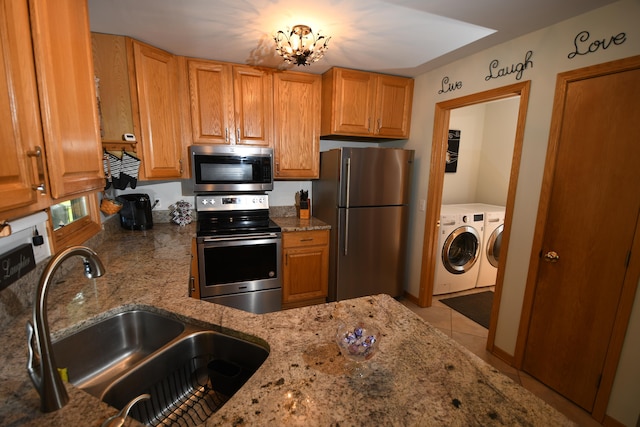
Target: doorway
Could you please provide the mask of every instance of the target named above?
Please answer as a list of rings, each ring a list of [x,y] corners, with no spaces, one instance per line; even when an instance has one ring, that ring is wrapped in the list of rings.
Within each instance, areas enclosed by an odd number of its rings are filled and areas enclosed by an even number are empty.
[[[448,143],[450,114],[452,110],[477,104],[519,96],[520,98],[516,130],[506,204],[505,217],[505,225],[502,243],[502,253],[506,255],[508,250],[510,227],[522,149],[522,144],[530,87],[530,80],[447,101],[436,104],[434,123],[434,130],[430,164],[429,185],[427,199],[431,202],[427,205],[422,256],[422,264],[418,304],[423,307],[431,307],[432,301],[436,261],[439,253],[438,242],[438,227],[443,188]],[[487,347],[492,349],[495,335],[496,318],[501,294],[504,265],[507,256],[501,256],[498,269]]]
[[[516,365],[585,409],[599,422],[603,422],[640,274],[640,257],[630,255],[640,250],[640,174],[638,167],[640,160],[640,127],[637,122],[640,112],[640,56],[558,74],[548,151],[516,351]]]

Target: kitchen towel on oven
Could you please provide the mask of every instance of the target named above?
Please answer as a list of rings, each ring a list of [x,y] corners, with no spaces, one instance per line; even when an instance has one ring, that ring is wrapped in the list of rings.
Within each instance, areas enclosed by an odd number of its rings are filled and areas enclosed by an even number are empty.
[[[135,189],[137,185],[139,169],[140,165],[140,159],[129,153],[124,150],[122,158],[122,166],[120,176],[120,185],[119,189],[125,189],[128,184],[133,189]]]

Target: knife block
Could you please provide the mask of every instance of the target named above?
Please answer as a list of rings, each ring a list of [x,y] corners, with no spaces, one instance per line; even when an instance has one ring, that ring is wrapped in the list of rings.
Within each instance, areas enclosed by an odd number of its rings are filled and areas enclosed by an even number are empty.
[[[302,219],[309,219],[310,217],[311,205],[311,199],[307,199],[306,207],[303,206],[303,204],[296,205],[297,213],[299,218]]]

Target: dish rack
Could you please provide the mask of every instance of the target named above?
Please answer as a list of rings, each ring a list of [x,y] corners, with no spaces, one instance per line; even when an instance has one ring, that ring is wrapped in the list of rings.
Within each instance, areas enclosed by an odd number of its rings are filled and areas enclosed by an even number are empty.
[[[129,415],[147,426],[181,426],[190,427],[202,424],[209,417],[224,405],[230,397],[214,389],[209,373],[208,364],[211,360],[206,357],[195,357],[168,376],[145,391],[150,394],[151,398],[138,404],[130,410]]]

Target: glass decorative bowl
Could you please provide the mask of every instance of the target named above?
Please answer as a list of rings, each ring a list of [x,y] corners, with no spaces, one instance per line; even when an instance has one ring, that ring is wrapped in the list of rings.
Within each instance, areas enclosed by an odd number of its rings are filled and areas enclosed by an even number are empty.
[[[351,327],[341,323],[337,329],[336,340],[338,346],[342,354],[347,358],[356,362],[363,362],[372,358],[377,351],[380,337],[379,331],[375,328],[362,322],[359,322]]]

